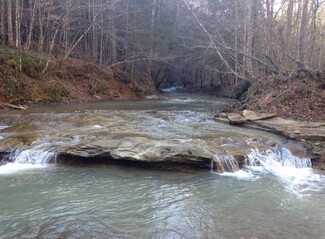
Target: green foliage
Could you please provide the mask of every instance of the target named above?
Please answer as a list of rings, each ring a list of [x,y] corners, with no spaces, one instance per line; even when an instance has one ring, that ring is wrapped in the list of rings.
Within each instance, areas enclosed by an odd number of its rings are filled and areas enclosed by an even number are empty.
[[[138,85],[137,87],[137,91],[140,93],[144,93],[146,91],[146,87],[141,85],[142,86]]]
[[[49,87],[47,95],[48,95],[51,101],[58,101],[58,99],[66,97],[69,97],[70,94],[68,90],[65,86],[64,83],[60,82],[61,81],[56,81],[56,84],[52,85]]]
[[[251,91],[248,90],[240,96],[239,100],[242,101],[248,99],[249,95],[249,92]]]
[[[106,94],[109,89],[109,87],[106,81],[100,80],[99,80],[95,91],[97,95],[98,94]]]
[[[40,62],[38,58],[29,53],[28,54],[23,52],[21,54],[16,50],[9,48],[0,48],[0,54],[5,60],[7,65],[9,65],[12,69],[12,74],[17,77],[21,76],[20,75],[20,63],[22,72],[26,74],[31,77],[36,77],[41,73],[44,68],[44,64]]]
[[[253,96],[257,95],[259,94],[261,89],[262,89],[262,85],[261,83],[257,83],[253,86],[255,87],[250,88],[249,92],[250,90],[250,95]]]
[[[21,96],[27,89],[25,82],[24,84],[24,79],[20,77],[16,78],[7,78],[7,77],[2,79],[2,83],[6,86],[3,90],[4,90],[3,95],[7,98],[16,98]]]
[[[4,48],[0,47],[0,54],[7,60],[12,59],[17,55],[16,51],[10,48]]]
[[[308,156],[313,156],[313,155],[318,149],[317,145],[315,143],[308,141],[305,142],[305,148],[306,146]]]
[[[298,91],[303,97],[307,98],[310,97],[311,93],[309,90],[303,87],[302,87],[301,88],[300,87]]]
[[[23,55],[22,56],[22,71],[24,72],[31,77],[36,77],[41,73],[45,66],[37,59],[36,58],[31,56],[32,55],[25,54]]]

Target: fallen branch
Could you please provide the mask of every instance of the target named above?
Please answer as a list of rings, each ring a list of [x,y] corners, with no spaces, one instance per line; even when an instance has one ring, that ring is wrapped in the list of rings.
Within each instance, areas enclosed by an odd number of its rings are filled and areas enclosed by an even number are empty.
[[[8,108],[22,110],[26,110],[27,108],[26,106],[16,105],[6,102],[0,102],[0,107],[3,108]]]

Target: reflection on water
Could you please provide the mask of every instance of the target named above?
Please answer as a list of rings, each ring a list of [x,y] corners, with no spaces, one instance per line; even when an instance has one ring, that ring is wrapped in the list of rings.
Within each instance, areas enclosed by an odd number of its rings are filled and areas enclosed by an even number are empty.
[[[96,167],[52,167],[40,169],[29,170],[24,173],[0,176],[1,183],[0,188],[0,238],[163,238],[321,238],[325,233],[323,225],[325,221],[324,191],[316,192],[310,197],[297,198],[294,194],[289,193],[275,177],[266,176],[248,180],[231,177],[226,177],[212,173],[188,174],[153,171],[130,168],[122,168],[115,166],[98,166]]]
[[[271,140],[281,144],[283,138],[255,130],[244,130],[213,122],[213,115],[224,106],[225,102],[203,97],[196,98],[185,96],[177,97],[171,96],[135,101],[116,101],[90,104],[61,105],[50,107],[37,107],[24,112],[10,111],[2,111],[0,117],[0,141],[1,145],[16,138],[22,139],[30,148],[23,151],[17,151],[16,162],[0,165],[0,239],[15,238],[324,238],[325,210],[324,204],[325,188],[325,175],[317,174],[308,168],[293,168],[290,164],[271,160],[279,155],[252,153],[249,157],[258,159],[258,165],[252,164],[237,172],[218,174],[211,172],[188,174],[154,171],[114,166],[73,167],[49,166],[45,164],[54,158],[56,149],[81,142],[88,142],[96,137],[122,138],[126,136],[142,136],[155,139],[202,140],[237,137],[243,140],[232,141],[231,147],[244,147],[247,138]],[[295,159],[290,155],[286,155],[284,159]],[[229,147],[226,140],[223,147]]]

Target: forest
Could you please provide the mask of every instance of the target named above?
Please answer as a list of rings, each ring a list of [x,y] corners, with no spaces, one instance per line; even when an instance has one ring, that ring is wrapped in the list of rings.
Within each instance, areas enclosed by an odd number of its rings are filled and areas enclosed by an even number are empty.
[[[0,23],[1,45],[17,49],[21,53],[35,52],[44,65],[40,72],[44,74],[53,62],[75,58],[110,68],[117,67],[127,72],[135,79],[146,78],[152,80],[157,88],[165,82],[178,84],[184,86],[215,86],[221,83],[234,88],[241,79],[255,80],[265,75],[284,73],[289,74],[298,69],[317,71],[323,70],[325,65],[325,2],[319,0],[174,0],[18,0],[0,0]]]
[[[69,239],[74,238],[202,238],[206,239],[225,238],[325,238],[325,0],[0,0],[0,239],[15,238]]]

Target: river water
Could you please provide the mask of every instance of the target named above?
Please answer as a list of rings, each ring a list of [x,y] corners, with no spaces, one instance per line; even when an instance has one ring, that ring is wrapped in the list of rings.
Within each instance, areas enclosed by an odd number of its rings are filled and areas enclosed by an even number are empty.
[[[152,170],[116,165],[86,165],[65,166],[46,163],[49,158],[55,157],[55,153],[43,150],[42,146],[54,141],[67,142],[81,140],[86,137],[102,136],[105,127],[99,119],[90,117],[109,116],[112,122],[110,136],[120,138],[130,132],[131,135],[146,135],[156,139],[165,138],[190,139],[195,138],[204,140],[213,137],[264,137],[280,144],[285,142],[284,138],[253,130],[242,130],[213,122],[212,117],[226,102],[205,97],[171,96],[155,99],[90,104],[43,107],[34,108],[26,112],[2,111],[0,117],[0,144],[10,137],[14,138],[23,135],[27,140],[34,139],[33,149],[27,149],[15,156],[14,162],[0,164],[0,238],[247,238],[325,238],[325,174],[305,167],[300,168],[290,163],[296,159],[287,149],[281,149],[281,160],[278,152],[260,152],[256,150],[247,155],[248,163],[240,172],[219,174],[209,171],[190,174]],[[22,127],[28,121],[28,127]]]

